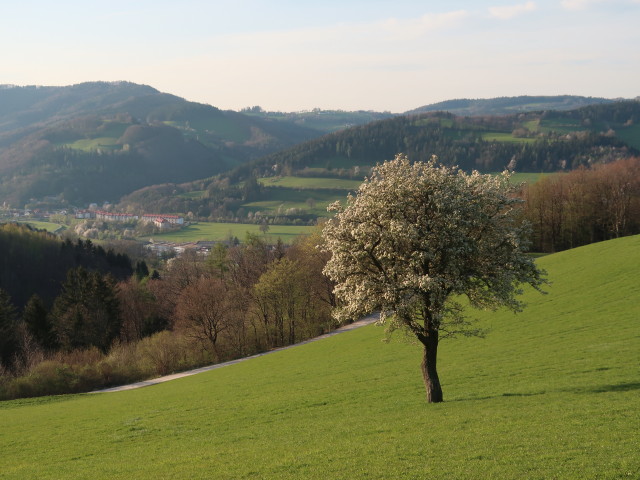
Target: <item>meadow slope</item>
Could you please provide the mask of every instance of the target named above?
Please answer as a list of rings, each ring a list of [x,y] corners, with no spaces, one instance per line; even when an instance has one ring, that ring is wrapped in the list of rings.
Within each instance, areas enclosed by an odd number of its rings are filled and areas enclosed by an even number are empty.
[[[419,349],[397,335],[388,343],[382,343],[383,329],[373,326],[192,377],[128,392],[51,397],[0,402],[0,479],[64,479],[99,478],[122,479],[300,478],[321,479],[480,479],[611,479],[640,477],[640,359],[639,296],[640,235],[585,247],[538,259],[552,282],[546,295],[527,291],[528,308],[517,316],[507,312],[481,313],[481,324],[491,329],[486,338],[457,339],[442,344],[439,365],[446,403],[426,405],[421,381]]]

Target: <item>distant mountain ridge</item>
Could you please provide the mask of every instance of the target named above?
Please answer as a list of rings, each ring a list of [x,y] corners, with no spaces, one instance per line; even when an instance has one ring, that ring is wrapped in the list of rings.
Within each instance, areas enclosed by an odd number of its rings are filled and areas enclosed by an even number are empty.
[[[620,155],[627,146],[639,149],[640,126],[635,111],[620,113],[619,119],[602,121],[598,110],[552,122],[547,114],[517,119],[512,113],[527,114],[530,110],[550,112],[586,105],[594,108],[613,104],[611,100],[576,96],[538,97],[523,96],[481,100],[452,100],[422,107],[400,115],[383,112],[361,111],[355,112],[314,110],[294,113],[266,112],[258,107],[247,108],[241,112],[220,110],[214,106],[187,101],[149,86],[123,81],[119,82],[89,82],[64,87],[0,85],[0,205],[25,206],[34,199],[53,198],[55,202],[81,206],[93,202],[116,201],[135,191],[156,185],[173,185],[209,179],[229,171],[232,179],[249,178],[250,172],[273,175],[276,164],[280,173],[299,170],[305,175],[343,175],[342,170],[374,164],[401,152],[423,156],[437,153],[465,167],[502,168],[514,158],[536,170],[547,170],[560,165],[578,164],[588,158]],[[581,130],[591,133],[579,139],[555,142],[561,133],[574,137]],[[420,111],[452,111],[457,117],[438,114],[438,119]],[[462,120],[472,113],[485,116],[485,120]],[[511,114],[503,118],[489,112],[507,111]],[[598,136],[614,128],[615,134]]]
[[[488,99],[454,99],[427,105],[405,112],[405,114],[414,114],[441,111],[452,113],[459,116],[498,115],[503,115],[524,112],[551,110],[565,111],[580,108],[585,106],[612,103],[617,100],[595,97],[590,97],[567,95],[560,95],[556,96],[530,96],[500,97]]]

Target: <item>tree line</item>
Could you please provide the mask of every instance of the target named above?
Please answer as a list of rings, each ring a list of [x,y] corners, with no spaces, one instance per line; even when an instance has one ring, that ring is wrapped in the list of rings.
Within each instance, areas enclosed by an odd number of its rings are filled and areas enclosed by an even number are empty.
[[[634,157],[607,164],[601,164],[588,168],[580,168],[564,174],[549,175],[522,189],[523,205],[523,215],[533,225],[532,250],[542,252],[552,252],[572,248],[591,243],[640,233],[640,158]]]
[[[57,295],[51,303],[34,294],[21,309],[16,307],[6,290],[0,290],[0,399],[90,390],[244,356],[297,342],[323,333],[332,328],[331,309],[335,304],[332,283],[321,273],[327,256],[317,249],[318,235],[302,238],[288,248],[280,242],[271,246],[263,236],[248,235],[244,243],[237,245],[217,244],[206,258],[191,251],[170,260],[160,274],[150,274],[144,263],[139,261],[129,277],[117,279],[110,273],[80,265],[69,269]]]
[[[113,248],[105,248],[88,240],[78,239],[74,241],[68,239],[61,241],[59,237],[42,230],[36,230],[25,224],[7,223],[0,225],[0,288],[5,289],[18,307],[22,309],[32,294],[37,293],[45,302],[50,303],[58,296],[68,270],[79,267],[111,274],[117,280],[128,278],[134,271],[133,262],[128,254],[115,251]]]

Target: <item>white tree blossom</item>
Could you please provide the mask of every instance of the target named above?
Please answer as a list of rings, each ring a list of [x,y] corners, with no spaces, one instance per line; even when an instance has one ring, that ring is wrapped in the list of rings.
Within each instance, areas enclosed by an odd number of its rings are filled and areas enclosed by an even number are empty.
[[[346,207],[337,202],[328,207],[337,214],[323,229],[326,248],[332,255],[323,272],[336,282],[335,293],[341,303],[334,315],[340,320],[354,319],[380,310],[380,321],[410,330],[424,346],[423,373],[429,402],[442,402],[442,393],[435,365],[439,338],[460,333],[470,335],[478,332],[469,328],[456,297],[466,296],[472,306],[485,309],[504,306],[518,312],[522,306],[516,297],[522,284],[529,284],[539,289],[544,282],[541,272],[526,253],[530,228],[519,221],[515,207],[518,200],[510,195],[509,174],[495,175],[468,174],[456,168],[439,165],[435,157],[428,162],[410,163],[406,156],[399,155],[393,160],[376,166],[354,196],[348,195]]]

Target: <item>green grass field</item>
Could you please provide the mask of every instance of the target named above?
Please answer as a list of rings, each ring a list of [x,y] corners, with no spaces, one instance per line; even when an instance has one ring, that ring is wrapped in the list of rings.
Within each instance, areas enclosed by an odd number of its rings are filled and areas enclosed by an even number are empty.
[[[276,215],[278,211],[283,212],[290,208],[297,208],[320,217],[328,217],[327,206],[337,200],[345,202],[348,191],[355,192],[361,183],[360,181],[346,179],[294,177],[277,177],[272,178],[263,178],[259,181],[267,187],[274,186],[280,186],[269,190],[269,200],[249,202],[243,205],[246,210],[266,212],[270,215]],[[517,183],[525,182],[533,183],[542,177],[543,173],[515,173],[512,178],[512,182]],[[307,203],[309,199],[313,200],[312,204]],[[336,189],[344,189],[342,192]]]
[[[536,138],[518,137],[514,137],[511,133],[501,132],[488,132],[481,135],[482,139],[486,141],[493,141],[505,143],[532,143],[536,141]]]
[[[102,149],[120,149],[121,147],[117,142],[117,138],[105,137],[98,137],[100,138],[87,139],[83,139],[64,145],[67,147],[72,149],[79,150],[87,152]]]
[[[334,178],[310,177],[301,177],[285,176],[283,177],[274,177],[260,178],[258,182],[267,187],[280,187],[302,189],[320,189],[343,190],[347,191],[352,190],[356,190],[363,181],[357,180]]]
[[[505,312],[482,314],[482,324],[492,329],[486,338],[460,339],[441,343],[439,364],[445,399],[444,404],[426,405],[420,374],[418,348],[401,340],[400,334],[385,345],[381,327],[372,326],[221,369],[147,388],[119,393],[76,395],[0,402],[0,476],[4,479],[213,479],[271,478],[276,479],[613,479],[640,478],[640,361],[639,294],[640,235],[576,249],[538,259],[552,282],[547,295],[527,291],[528,309],[517,315]]]
[[[223,117],[217,118],[205,118],[195,119],[188,122],[182,121],[165,121],[164,124],[181,129],[185,135],[190,136],[205,135],[211,135],[215,137],[219,137],[236,142],[244,142],[250,138],[248,128],[244,128],[232,122]]]
[[[518,172],[513,174],[511,178],[511,183],[515,184],[522,183],[527,183],[531,184],[536,182],[545,176],[557,175],[554,173],[545,173],[523,172]]]
[[[120,144],[118,144],[118,140],[125,132],[129,125],[127,124],[116,122],[106,122],[98,130],[102,135],[101,137],[89,138],[75,140],[75,141],[63,144],[65,147],[86,152],[100,149],[109,150],[121,149],[122,148]]]
[[[560,133],[568,133],[576,131],[586,130],[587,128],[581,125],[580,120],[576,119],[557,119],[544,119],[539,122],[537,131],[541,132],[546,133],[553,131]]]
[[[205,192],[204,190],[196,190],[188,192],[179,194],[178,193],[178,197],[190,199],[200,199],[204,196]]]
[[[629,145],[636,149],[640,150],[640,124],[623,127],[622,126],[616,129],[616,136],[621,139]]]
[[[329,215],[327,211],[327,206],[337,200],[346,200],[347,195],[347,191],[343,191],[339,193],[325,189],[310,189],[280,188],[269,190],[269,200],[249,202],[243,205],[246,210],[268,212],[272,215],[276,215],[278,211],[283,212],[290,208],[304,209],[307,213],[325,217]]]
[[[66,228],[66,226],[57,223],[42,221],[32,220],[27,221],[21,221],[17,223],[24,223],[30,225],[34,228],[48,231],[53,233],[58,232]]]
[[[161,240],[179,243],[185,242],[208,241],[220,241],[225,240],[232,236],[238,237],[242,241],[245,237],[247,232],[254,234],[262,235],[259,224],[251,224],[221,223],[209,222],[201,222],[188,226],[178,231],[159,234],[148,237],[144,237],[145,239],[152,238],[155,240]],[[306,226],[280,225],[271,225],[266,237],[269,241],[274,241],[279,237],[284,243],[289,244],[298,236],[302,234],[310,233],[314,227]]]

